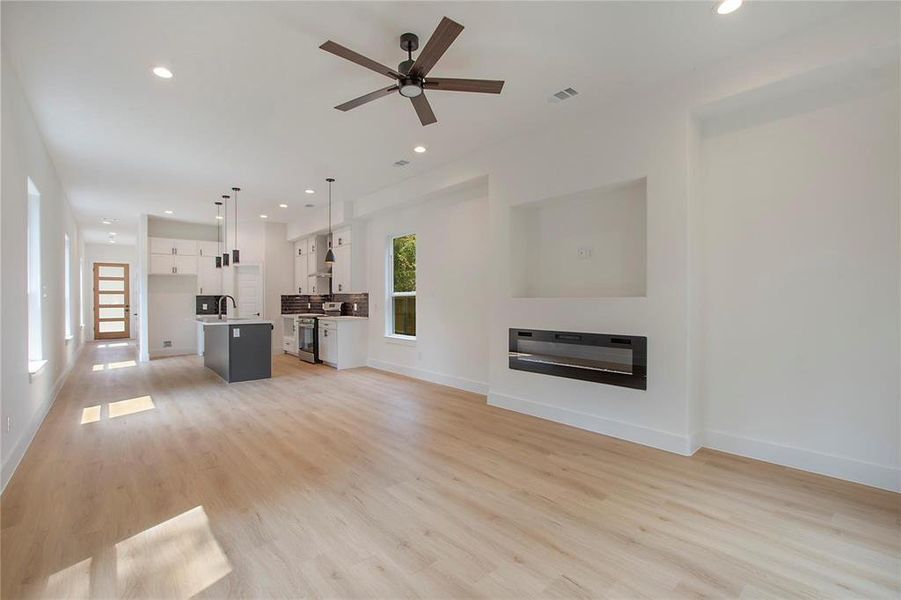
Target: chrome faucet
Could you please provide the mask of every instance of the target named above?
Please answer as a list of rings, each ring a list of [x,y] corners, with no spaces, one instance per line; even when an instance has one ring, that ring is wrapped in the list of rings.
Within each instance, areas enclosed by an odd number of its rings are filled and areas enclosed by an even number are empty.
[[[219,297],[218,306],[218,319],[222,321],[222,301],[226,299],[231,299],[234,308],[237,309],[236,302],[234,298],[230,295],[223,295]],[[227,311],[227,301],[226,303],[226,313]]]

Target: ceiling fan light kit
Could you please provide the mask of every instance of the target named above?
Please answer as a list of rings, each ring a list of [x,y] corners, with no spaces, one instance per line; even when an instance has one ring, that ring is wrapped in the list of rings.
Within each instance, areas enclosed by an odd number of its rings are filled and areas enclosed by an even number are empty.
[[[347,111],[395,92],[410,100],[423,127],[438,121],[424,93],[427,89],[439,91],[450,91],[500,94],[504,84],[502,80],[426,78],[430,71],[464,29],[462,25],[444,16],[416,60],[412,59],[412,52],[419,48],[419,37],[410,32],[400,35],[400,46],[407,54],[408,58],[400,63],[397,70],[388,67],[330,40],[319,46],[324,50],[395,80],[394,84],[336,106],[336,110]]]

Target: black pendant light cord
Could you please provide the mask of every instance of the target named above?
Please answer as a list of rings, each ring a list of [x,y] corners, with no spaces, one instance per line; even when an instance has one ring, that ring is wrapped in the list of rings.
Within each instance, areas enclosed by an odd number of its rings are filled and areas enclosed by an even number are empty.
[[[222,195],[225,205],[224,215],[225,217],[223,226],[224,232],[224,238],[225,252],[222,253],[221,257],[222,261],[222,265],[226,267],[229,266],[229,260],[230,256],[228,251],[227,234],[228,230],[227,226],[228,218],[227,220],[228,210],[228,203],[229,195]]]
[[[332,221],[331,216],[332,194],[332,183],[336,180],[333,178],[327,178],[329,192],[328,196],[328,209],[329,237],[328,249],[325,258],[326,264],[332,265],[335,261],[335,256],[333,251],[332,236]]]
[[[238,217],[238,193],[241,189],[237,187],[231,187],[234,193],[235,201],[235,222],[234,227],[235,231],[234,240],[234,247],[232,254],[232,260],[233,264],[238,264],[240,261],[240,253],[238,247],[237,239]]]

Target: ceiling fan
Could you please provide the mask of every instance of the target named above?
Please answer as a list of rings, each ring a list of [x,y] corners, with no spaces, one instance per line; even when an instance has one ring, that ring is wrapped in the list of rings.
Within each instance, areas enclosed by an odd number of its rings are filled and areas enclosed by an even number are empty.
[[[395,81],[393,85],[370,93],[336,106],[338,110],[347,111],[397,91],[402,96],[409,98],[423,126],[437,122],[437,118],[424,94],[425,90],[489,93],[500,94],[505,81],[474,79],[442,78],[426,77],[430,71],[465,27],[444,16],[415,62],[411,53],[419,48],[419,37],[412,33],[405,33],[400,36],[400,48],[408,53],[408,59],[399,64],[397,70],[390,68],[330,40],[319,46],[324,50],[386,76]]]

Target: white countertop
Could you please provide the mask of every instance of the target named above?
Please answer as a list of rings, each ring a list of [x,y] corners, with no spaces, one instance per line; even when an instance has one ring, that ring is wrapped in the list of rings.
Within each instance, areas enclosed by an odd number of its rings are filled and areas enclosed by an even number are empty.
[[[368,320],[368,317],[352,316],[326,316],[322,317],[319,317],[319,320],[339,321],[350,320]]]
[[[273,325],[273,321],[253,318],[228,318],[220,320],[216,317],[213,317],[209,319],[204,319],[198,318],[197,321],[205,326],[232,325],[251,325],[266,324]]]

